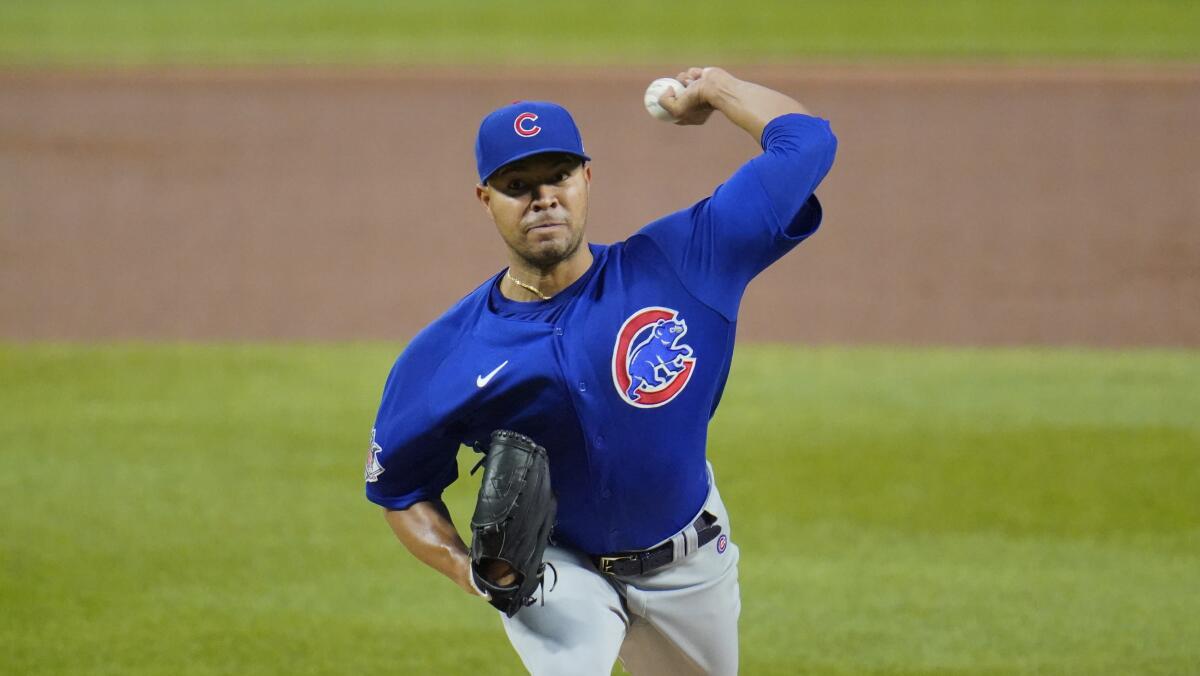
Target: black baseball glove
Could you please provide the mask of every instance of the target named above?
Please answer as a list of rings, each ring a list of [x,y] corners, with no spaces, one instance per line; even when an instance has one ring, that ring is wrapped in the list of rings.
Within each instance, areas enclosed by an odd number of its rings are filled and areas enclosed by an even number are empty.
[[[472,539],[471,546],[472,574],[476,587],[488,594],[491,604],[511,617],[524,607],[534,602],[533,594],[541,583],[545,567],[542,559],[555,519],[557,502],[551,490],[547,451],[528,437],[508,430],[493,431],[488,449],[475,448],[486,455],[475,468],[484,467],[476,508],[471,521]],[[497,580],[488,578],[498,570],[515,573],[515,582],[507,575]]]

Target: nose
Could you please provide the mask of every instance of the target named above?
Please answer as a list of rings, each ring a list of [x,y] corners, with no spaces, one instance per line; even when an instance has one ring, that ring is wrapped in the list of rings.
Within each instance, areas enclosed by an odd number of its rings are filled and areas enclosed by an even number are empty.
[[[530,207],[536,212],[553,208],[558,206],[557,192],[554,185],[541,184],[534,187],[532,195],[533,199]]]

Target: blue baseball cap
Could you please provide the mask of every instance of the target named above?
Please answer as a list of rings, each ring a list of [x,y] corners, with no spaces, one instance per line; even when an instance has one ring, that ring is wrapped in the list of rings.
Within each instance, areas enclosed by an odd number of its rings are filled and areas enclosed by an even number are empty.
[[[552,152],[566,153],[577,156],[586,161],[591,159],[584,151],[581,135],[570,113],[557,103],[540,101],[518,101],[488,114],[481,123],[476,141],[475,150],[478,171],[481,183],[485,183],[492,174],[504,165],[537,154]]]

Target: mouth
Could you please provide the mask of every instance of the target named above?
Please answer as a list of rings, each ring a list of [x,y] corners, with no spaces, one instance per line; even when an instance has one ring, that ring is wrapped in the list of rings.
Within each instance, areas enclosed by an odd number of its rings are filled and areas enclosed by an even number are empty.
[[[544,223],[541,223],[527,228],[525,232],[527,234],[550,229],[557,227],[565,227],[566,224],[561,222],[548,222]]]

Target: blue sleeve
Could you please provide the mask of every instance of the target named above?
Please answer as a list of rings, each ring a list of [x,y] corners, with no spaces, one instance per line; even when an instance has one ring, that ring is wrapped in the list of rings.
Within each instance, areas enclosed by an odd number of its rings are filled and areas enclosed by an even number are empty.
[[[692,294],[733,321],[745,287],[758,274],[814,232],[821,222],[822,207],[813,193],[833,164],[837,141],[826,120],[794,113],[773,119],[764,130],[761,140],[764,152],[739,168],[735,174],[709,197],[691,207],[650,223],[638,233],[648,236],[666,256]]]
[[[404,351],[393,366],[385,385],[373,432],[372,446],[367,458],[366,495],[369,500],[390,509],[404,509],[418,502],[437,499],[458,476],[456,458],[460,443],[458,438],[436,420],[428,404],[429,383],[441,360],[440,355],[422,346],[430,344],[419,335]]]

